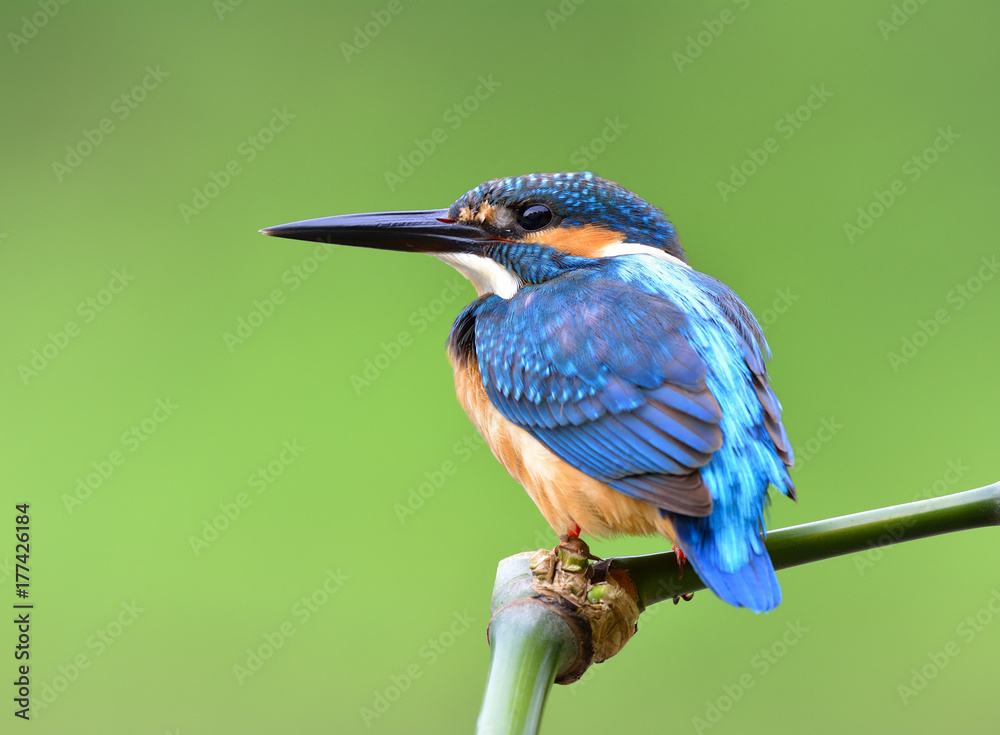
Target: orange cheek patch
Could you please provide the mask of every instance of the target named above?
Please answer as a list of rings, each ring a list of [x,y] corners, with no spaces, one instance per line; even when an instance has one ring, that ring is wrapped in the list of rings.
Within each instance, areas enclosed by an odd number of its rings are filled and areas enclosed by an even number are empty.
[[[584,225],[580,226],[558,228],[553,230],[543,230],[529,235],[521,241],[528,242],[534,242],[552,247],[572,256],[595,258],[599,257],[604,248],[609,245],[622,242],[623,238],[620,234],[599,225]]]

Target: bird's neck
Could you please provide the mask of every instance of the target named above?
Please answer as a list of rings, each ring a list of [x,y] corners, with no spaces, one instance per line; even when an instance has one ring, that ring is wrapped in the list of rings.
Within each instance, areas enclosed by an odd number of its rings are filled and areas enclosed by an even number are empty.
[[[541,283],[552,279],[563,273],[579,268],[593,267],[594,262],[591,258],[571,256],[556,250],[517,243],[501,242],[488,247],[484,255],[465,253],[443,253],[434,255],[457,270],[473,284],[479,296],[494,294],[509,300],[523,285]]]

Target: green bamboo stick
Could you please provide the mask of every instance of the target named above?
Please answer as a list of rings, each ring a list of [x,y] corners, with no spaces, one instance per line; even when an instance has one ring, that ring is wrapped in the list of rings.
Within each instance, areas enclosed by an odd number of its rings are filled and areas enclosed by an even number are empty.
[[[566,621],[550,608],[530,602],[536,594],[531,585],[530,552],[503,559],[498,568],[491,607],[493,617],[490,624],[491,665],[484,702],[477,725],[477,735],[536,735],[546,699],[557,674],[575,661],[582,644]],[[769,533],[766,543],[776,570],[851,553],[950,532],[1000,524],[1000,482],[989,486],[947,496],[869,511],[787,528]],[[705,588],[689,564],[681,576],[673,552],[605,560],[627,572],[636,586],[640,608]]]
[[[955,494],[804,524],[770,532],[765,542],[775,568],[782,569],[847,554],[951,532],[1000,524],[1000,482],[988,486]],[[638,590],[642,607],[706,588],[688,563],[680,576],[674,552],[631,557],[618,557],[612,560],[615,565],[627,571]]]
[[[537,732],[545,701],[558,672],[570,664],[579,649],[576,634],[563,619],[544,606],[529,602],[534,595],[528,563],[531,553],[523,553],[503,560],[499,565],[491,605],[492,617],[489,628],[491,651],[490,670],[484,702],[477,725],[477,735],[533,735]]]

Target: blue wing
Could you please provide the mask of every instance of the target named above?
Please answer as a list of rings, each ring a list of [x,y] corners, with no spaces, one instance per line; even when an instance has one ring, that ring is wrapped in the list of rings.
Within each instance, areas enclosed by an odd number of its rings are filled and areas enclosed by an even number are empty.
[[[762,334],[746,307],[720,282],[686,268],[645,256],[611,258],[520,290],[508,301],[491,295],[472,303],[463,315],[469,333],[458,337],[472,343],[488,397],[502,415],[534,436],[564,461],[620,492],[652,504],[671,517],[682,545],[704,582],[728,602],[758,610],[770,609],[780,601],[780,590],[760,535],[767,486],[771,482],[788,495],[794,493],[784,465],[791,465],[791,448],[780,421],[780,407],[767,382]]]
[[[721,407],[706,385],[707,367],[682,332],[687,318],[667,297],[646,294],[590,269],[571,272],[538,286],[526,286],[509,301],[494,297],[478,302],[475,317],[475,348],[487,395],[503,416],[532,434],[566,462],[619,491],[663,509],[692,516],[706,516],[712,511],[712,495],[698,472],[722,445]]]

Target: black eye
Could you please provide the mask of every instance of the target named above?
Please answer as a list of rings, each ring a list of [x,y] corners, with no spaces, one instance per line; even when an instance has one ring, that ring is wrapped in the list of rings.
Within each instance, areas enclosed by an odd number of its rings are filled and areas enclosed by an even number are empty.
[[[526,231],[533,231],[541,229],[548,225],[553,220],[553,213],[548,207],[542,204],[530,204],[519,208],[517,212],[516,219],[519,226]]]

